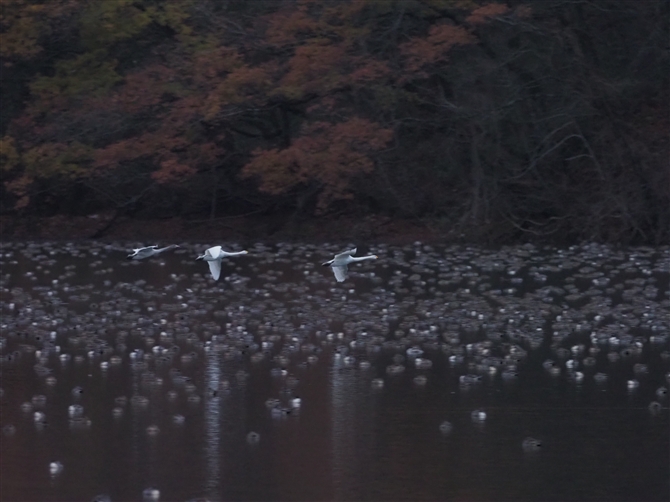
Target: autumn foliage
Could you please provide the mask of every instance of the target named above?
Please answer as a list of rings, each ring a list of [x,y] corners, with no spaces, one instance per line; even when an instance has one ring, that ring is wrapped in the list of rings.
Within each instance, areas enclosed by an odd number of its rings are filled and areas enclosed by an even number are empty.
[[[302,135],[286,148],[254,151],[252,160],[245,167],[242,173],[244,177],[257,176],[261,179],[260,189],[273,194],[284,193],[301,184],[316,184],[319,188],[318,209],[324,211],[333,200],[352,198],[351,183],[360,174],[370,174],[375,168],[369,154],[382,149],[391,141],[393,134],[392,129],[383,129],[378,125],[362,118],[354,118],[345,122],[333,125],[327,122],[313,122],[305,127]]]
[[[548,235],[567,230],[583,237],[648,242],[667,239],[666,223],[667,139],[667,75],[655,70],[667,62],[663,34],[667,34],[663,2],[606,1],[601,9],[558,0],[537,3],[467,0],[228,0],[0,0],[0,62],[2,69],[0,152],[4,213],[33,214],[57,211],[85,213],[107,207],[134,213],[146,206],[185,216],[228,214],[250,210],[322,215],[335,210],[374,210],[406,216],[447,218],[449,225],[460,229],[503,228],[511,235]],[[588,225],[577,224],[591,208],[598,207]]]

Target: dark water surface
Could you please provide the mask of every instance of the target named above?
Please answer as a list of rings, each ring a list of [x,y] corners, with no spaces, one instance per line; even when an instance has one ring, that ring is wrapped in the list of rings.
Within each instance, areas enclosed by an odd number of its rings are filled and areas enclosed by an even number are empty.
[[[594,245],[561,249],[524,246],[490,250],[472,247],[376,246],[358,252],[378,254],[379,260],[350,265],[350,279],[340,284],[321,263],[346,246],[253,245],[247,255],[224,261],[221,281],[213,282],[204,263],[193,261],[207,246],[187,244],[160,257],[138,262],[124,260],[129,246],[92,243],[4,243],[1,248],[1,417],[0,494],[2,501],[371,500],[527,500],[658,501],[670,499],[670,424],[667,390],[670,385],[670,299],[668,287],[669,248],[618,249]]]

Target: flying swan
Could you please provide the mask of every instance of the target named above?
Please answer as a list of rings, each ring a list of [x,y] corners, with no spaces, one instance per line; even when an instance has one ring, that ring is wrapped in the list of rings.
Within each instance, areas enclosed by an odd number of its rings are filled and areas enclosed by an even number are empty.
[[[322,266],[326,266],[331,267],[338,282],[341,282],[345,281],[348,275],[348,264],[365,260],[378,259],[377,255],[371,255],[359,257],[350,256],[356,253],[357,249],[355,247],[354,249],[348,250],[334,256],[334,258],[322,264]]]
[[[221,246],[215,246],[206,250],[203,255],[197,257],[197,260],[201,260],[207,261],[213,278],[218,281],[221,273],[221,262],[223,258],[248,254],[248,251],[245,250],[237,252],[227,252],[223,250]]]

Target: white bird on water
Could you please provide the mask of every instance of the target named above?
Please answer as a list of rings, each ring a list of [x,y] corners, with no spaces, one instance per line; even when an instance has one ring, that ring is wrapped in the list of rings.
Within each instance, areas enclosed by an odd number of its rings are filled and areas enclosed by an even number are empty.
[[[213,278],[218,281],[221,271],[221,262],[223,258],[248,254],[248,251],[245,250],[237,252],[227,252],[223,250],[221,246],[215,246],[206,250],[203,255],[197,257],[197,260],[201,260],[207,261]]]
[[[333,259],[322,264],[322,266],[327,266],[331,267],[338,282],[342,282],[346,280],[348,273],[348,264],[373,259],[378,259],[377,255],[370,255],[359,257],[353,257],[352,255],[356,253],[357,248],[355,248],[335,255]]]
[[[139,260],[152,257],[169,250],[179,247],[178,245],[173,244],[159,249],[157,245],[133,249],[133,252],[127,256],[128,259]]]

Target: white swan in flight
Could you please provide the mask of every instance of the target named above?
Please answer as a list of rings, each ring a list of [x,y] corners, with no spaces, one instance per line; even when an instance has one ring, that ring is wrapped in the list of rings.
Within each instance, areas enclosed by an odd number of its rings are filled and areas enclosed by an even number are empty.
[[[245,250],[237,252],[227,252],[223,250],[221,246],[215,246],[206,250],[203,255],[197,257],[197,260],[201,260],[207,261],[213,278],[218,281],[221,271],[221,262],[223,258],[248,254],[248,251]]]
[[[152,257],[169,250],[179,247],[178,245],[173,244],[159,249],[157,245],[133,249],[133,252],[127,256],[128,259],[139,260],[148,258]]]
[[[356,253],[357,249],[355,248],[335,255],[333,259],[322,264],[322,266],[327,266],[331,267],[338,282],[342,282],[346,280],[348,273],[348,264],[373,259],[378,259],[377,255],[370,255],[359,257],[350,256]]]

